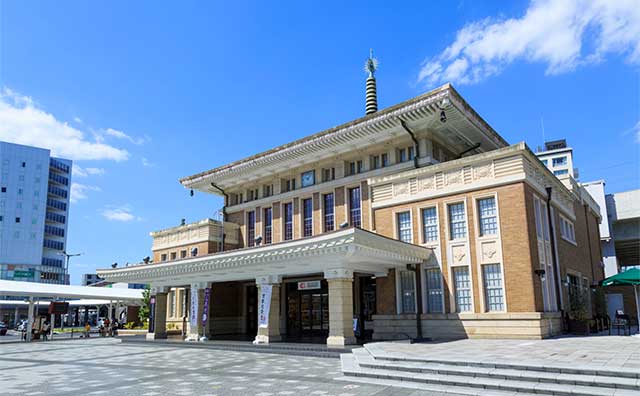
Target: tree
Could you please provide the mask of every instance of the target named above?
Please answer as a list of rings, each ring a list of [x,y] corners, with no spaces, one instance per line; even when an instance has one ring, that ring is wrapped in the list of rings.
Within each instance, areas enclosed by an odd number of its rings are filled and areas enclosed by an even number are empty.
[[[143,324],[149,319],[150,309],[150,289],[149,285],[146,285],[145,289],[144,289],[142,294],[143,294],[142,304],[140,308],[138,313],[138,317],[141,323]]]

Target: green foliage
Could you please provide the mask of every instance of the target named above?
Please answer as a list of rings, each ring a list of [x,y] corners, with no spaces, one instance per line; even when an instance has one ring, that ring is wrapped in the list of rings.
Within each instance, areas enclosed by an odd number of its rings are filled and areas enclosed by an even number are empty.
[[[594,293],[593,304],[594,302],[594,311],[596,315],[602,317],[607,315],[607,309],[605,293],[603,287],[597,287]]]
[[[588,317],[587,297],[583,291],[578,288],[569,287],[569,296],[570,304],[569,313],[571,318],[575,320],[582,321],[586,321]]]
[[[148,284],[143,291],[143,298],[142,305],[139,310],[138,315],[138,317],[141,323],[145,323],[149,318],[150,312],[150,288]]]

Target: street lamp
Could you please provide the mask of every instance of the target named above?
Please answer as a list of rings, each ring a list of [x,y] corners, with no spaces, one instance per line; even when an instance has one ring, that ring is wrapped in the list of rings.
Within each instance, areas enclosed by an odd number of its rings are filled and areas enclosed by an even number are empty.
[[[68,273],[69,265],[70,258],[73,257],[82,255],[82,253],[72,254],[68,254],[65,249],[61,252],[57,254],[66,258],[65,269],[63,281],[66,285],[66,277]]]

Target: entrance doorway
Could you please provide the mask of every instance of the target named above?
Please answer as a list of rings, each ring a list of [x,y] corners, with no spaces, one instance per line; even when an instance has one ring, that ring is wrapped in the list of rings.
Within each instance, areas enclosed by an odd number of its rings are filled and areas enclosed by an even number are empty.
[[[287,337],[306,342],[325,342],[329,331],[329,310],[328,287],[324,279],[308,281],[288,283],[286,288],[287,296]]]
[[[376,313],[376,278],[369,276],[363,276],[358,278],[359,282],[359,292],[357,298],[359,298],[359,307],[357,328],[355,330],[356,336],[360,342],[363,342],[371,340],[373,335],[373,317]]]

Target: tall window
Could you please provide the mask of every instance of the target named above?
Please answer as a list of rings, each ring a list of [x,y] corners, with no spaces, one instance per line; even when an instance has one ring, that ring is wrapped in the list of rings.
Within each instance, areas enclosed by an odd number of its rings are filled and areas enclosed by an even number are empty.
[[[272,209],[273,208],[269,207],[264,209],[264,218],[263,222],[264,228],[264,244],[268,244],[272,243]]]
[[[449,216],[450,230],[450,240],[462,239],[466,238],[467,235],[465,217],[465,208],[463,203],[457,203],[448,205]]]
[[[497,227],[496,204],[494,196],[489,198],[479,199],[477,202],[478,207],[480,236],[491,235],[497,234],[498,225]]]
[[[401,299],[400,305],[401,311],[400,313],[416,313],[415,304],[415,273],[412,271],[399,271],[399,283],[400,287]]]
[[[500,264],[490,264],[488,265],[483,265],[483,277],[485,296],[485,300],[486,310],[490,312],[497,311],[504,311],[504,300],[502,284],[502,278]]]
[[[176,307],[175,290],[174,292],[173,290],[169,292],[168,300],[169,298],[169,317],[173,318],[174,317],[176,316]]]
[[[461,267],[453,267],[454,281],[455,290],[456,312],[471,312],[471,285],[469,271],[469,269],[466,265]]]
[[[313,218],[312,220],[313,212],[313,207],[312,198],[302,200],[303,206],[303,237],[313,236]]]
[[[250,248],[251,247],[255,245],[255,211],[251,211],[247,213],[247,244]]]
[[[334,231],[334,197],[333,193],[330,193],[323,195],[323,208],[324,220],[323,224],[324,228],[324,232]]]
[[[428,208],[422,209],[423,236],[423,241],[427,242],[438,241],[438,227],[437,216],[435,207]]]
[[[292,203],[285,203],[284,206],[284,240],[291,240],[293,237],[293,210]]]
[[[398,239],[403,242],[412,243],[412,239],[411,220],[410,212],[405,212],[397,213],[397,229]]]
[[[397,158],[398,158],[398,162],[406,162],[407,160],[407,154],[405,149],[404,148],[402,149],[398,149]]]
[[[374,155],[376,156],[371,156],[371,161],[370,159],[371,167],[372,169],[376,169],[380,168],[380,156],[378,155]]]
[[[388,166],[389,164],[388,155],[387,153],[383,153],[382,155],[381,153],[381,166],[384,167]]]
[[[443,313],[443,297],[442,276],[439,268],[430,268],[425,271],[426,279],[427,311],[429,313]]]
[[[361,212],[360,191],[360,187],[356,187],[349,190],[349,210],[350,214],[349,221],[350,225],[354,227],[361,227]]]

